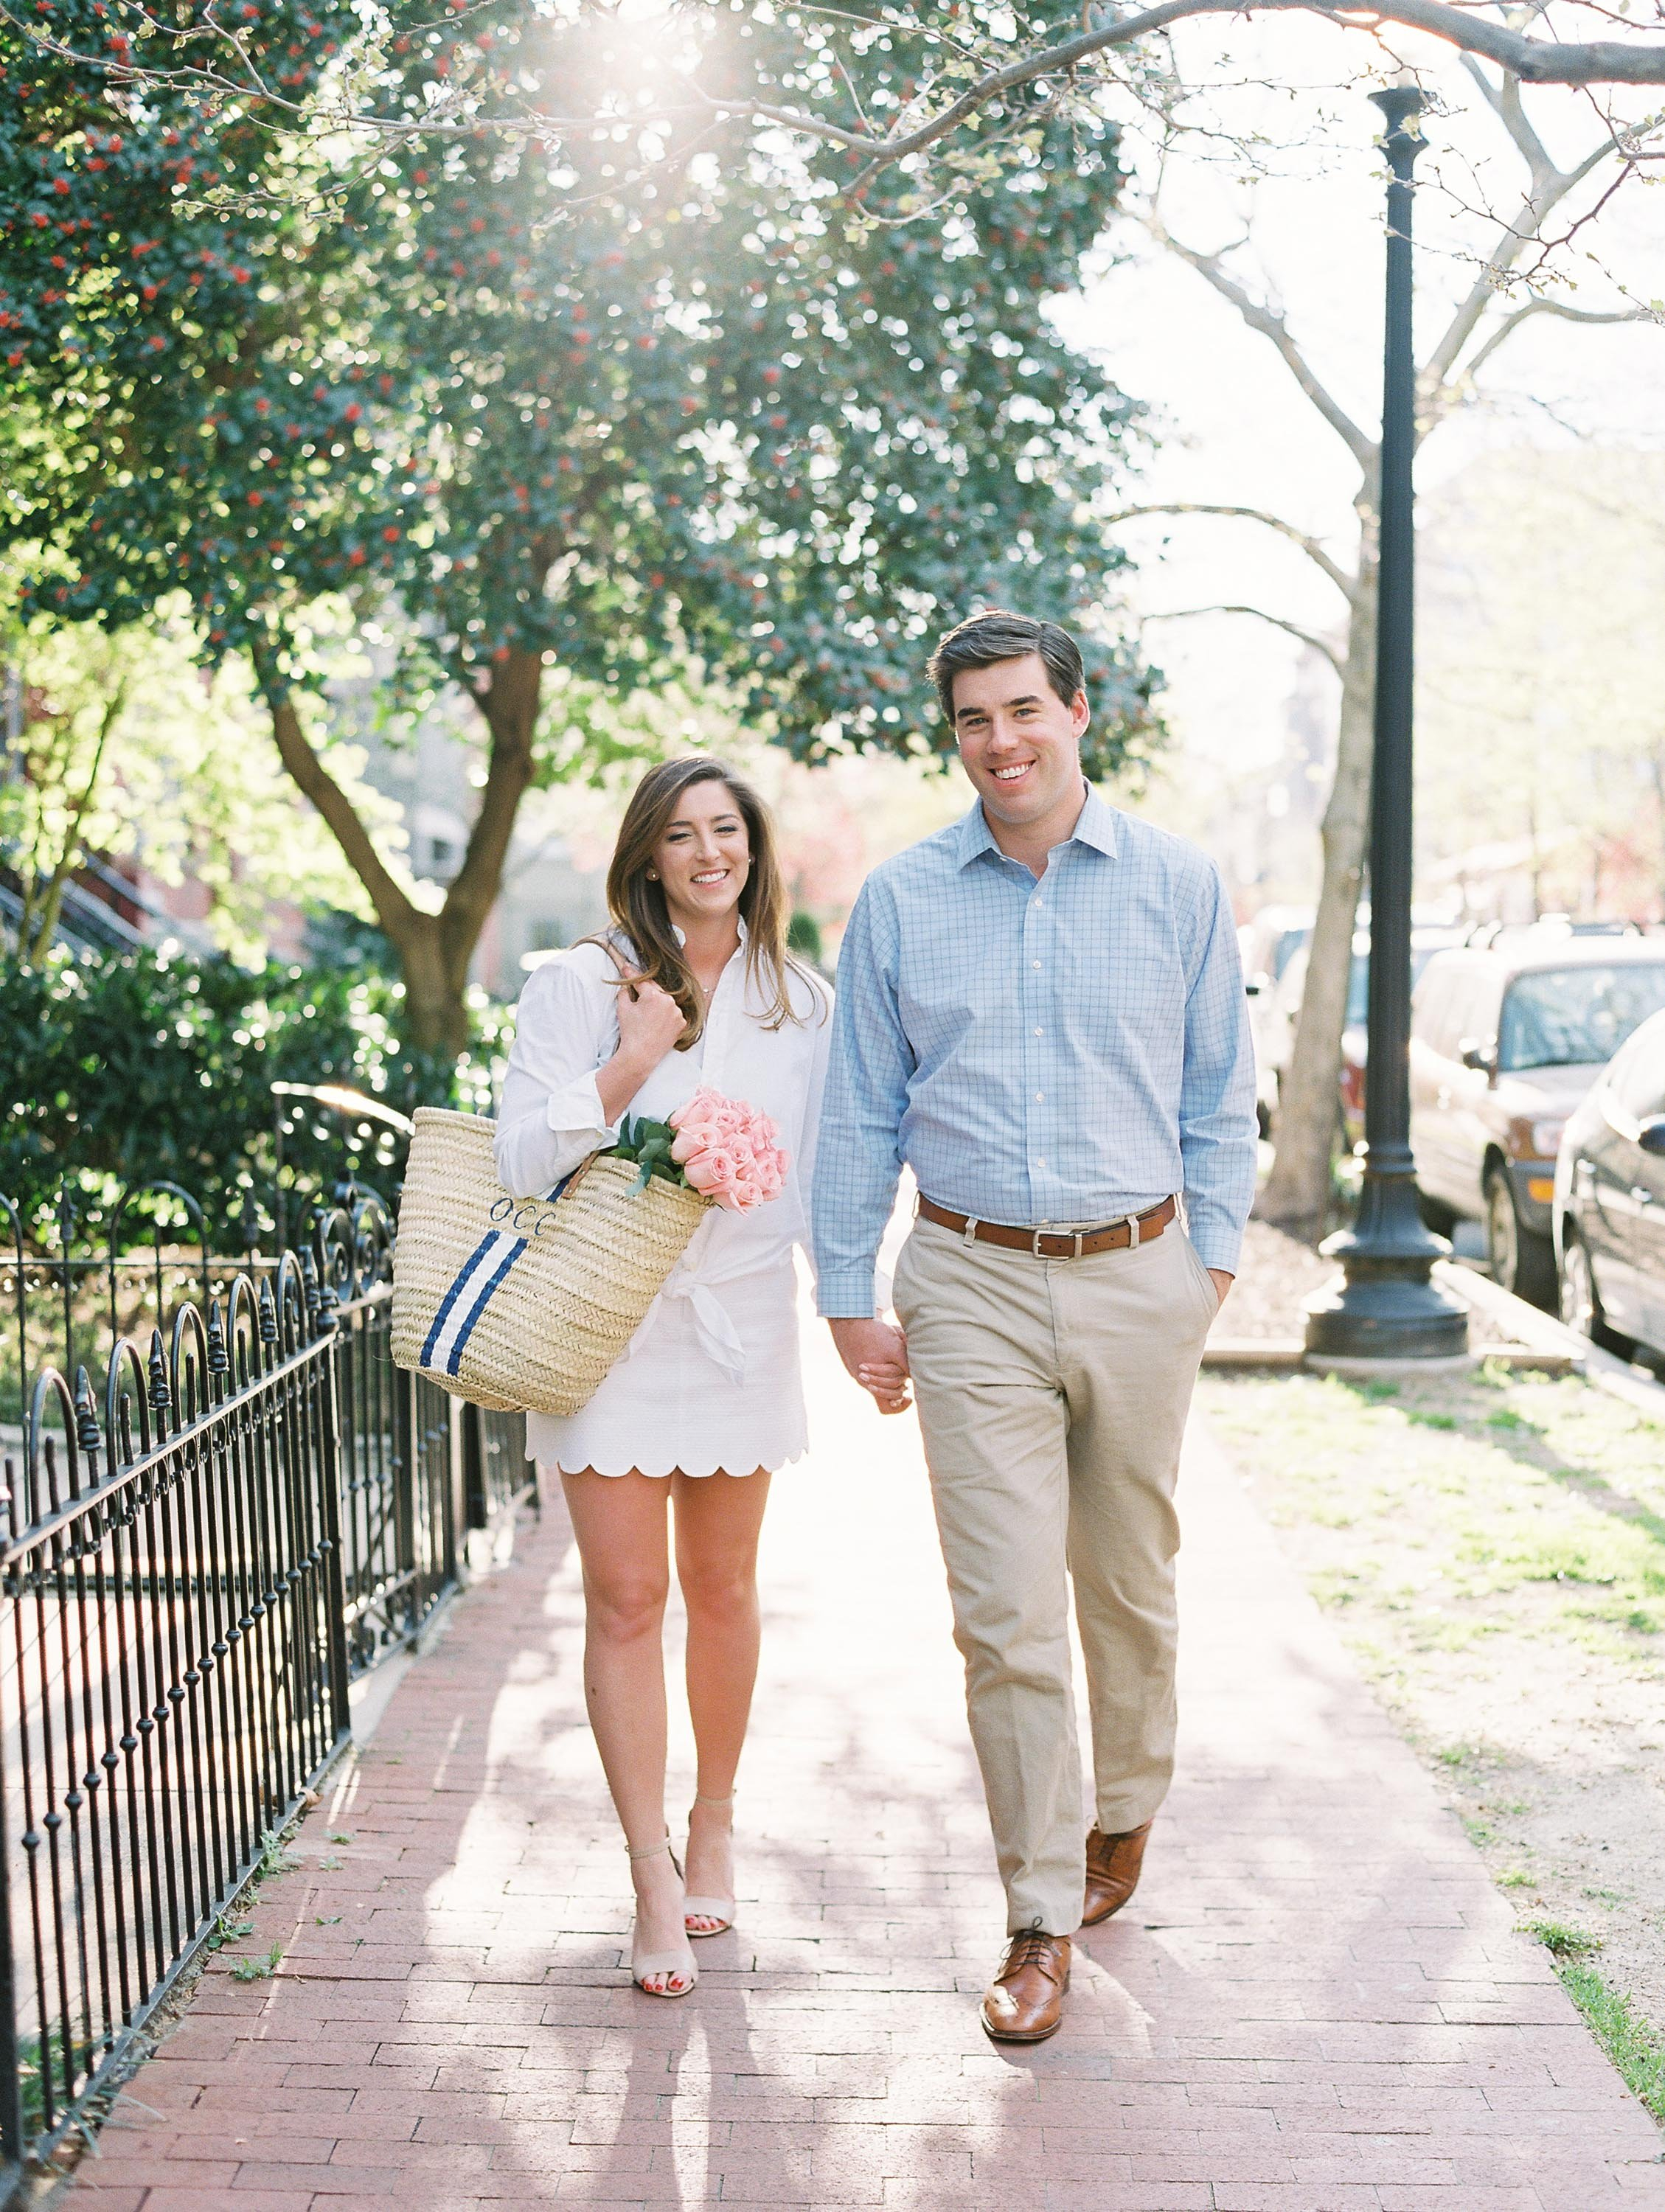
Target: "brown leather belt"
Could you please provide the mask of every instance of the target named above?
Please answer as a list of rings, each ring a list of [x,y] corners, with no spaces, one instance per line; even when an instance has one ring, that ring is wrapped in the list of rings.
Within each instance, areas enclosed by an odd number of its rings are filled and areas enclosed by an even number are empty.
[[[1027,1229],[985,1221],[952,1212],[921,1195],[916,1209],[920,1217],[969,1238],[1050,1259],[1077,1258],[1153,1241],[1175,1218],[1178,1209],[1172,1195],[1146,1212],[1106,1226],[1078,1232]]]

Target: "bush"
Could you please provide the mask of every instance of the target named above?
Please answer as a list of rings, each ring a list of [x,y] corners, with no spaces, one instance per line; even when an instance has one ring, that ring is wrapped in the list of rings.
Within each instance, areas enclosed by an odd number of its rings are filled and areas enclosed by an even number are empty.
[[[166,1180],[180,1183],[201,1202],[222,1249],[251,1200],[270,1221],[276,1182],[273,1081],[347,1085],[406,1112],[422,1102],[490,1111],[493,1058],[508,1022],[507,1011],[481,1006],[475,1045],[462,1061],[409,1048],[402,1041],[403,987],[371,970],[269,964],[260,970],[143,952],[89,958],[57,953],[39,969],[0,969],[0,1190],[39,1222],[67,1178],[94,1207],[125,1185]],[[352,1132],[348,1116],[310,1112],[284,1143],[285,1164],[302,1184],[328,1183],[349,1152],[361,1158],[367,1179],[384,1188],[398,1180],[403,1152],[393,1133]]]

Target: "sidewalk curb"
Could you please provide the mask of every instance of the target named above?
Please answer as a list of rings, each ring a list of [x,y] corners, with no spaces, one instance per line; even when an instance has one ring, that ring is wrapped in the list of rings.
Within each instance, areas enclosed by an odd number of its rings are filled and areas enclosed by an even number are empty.
[[[1665,1384],[1648,1379],[1623,1360],[1594,1345],[1577,1331],[1512,1294],[1489,1279],[1448,1261],[1435,1263],[1434,1274],[1471,1304],[1486,1310],[1534,1350],[1571,1356],[1590,1382],[1654,1419],[1665,1421]]]

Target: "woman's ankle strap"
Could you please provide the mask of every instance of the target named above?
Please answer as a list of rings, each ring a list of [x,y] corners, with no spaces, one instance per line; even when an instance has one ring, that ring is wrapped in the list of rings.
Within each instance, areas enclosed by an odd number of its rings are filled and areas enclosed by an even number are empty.
[[[632,1862],[642,1861],[671,1850],[671,1840],[668,1832],[661,1841],[652,1845],[637,1848],[627,1844],[627,1855]]]
[[[735,1801],[735,1793],[731,1792],[727,1796],[715,1797],[696,1792],[694,1803],[712,1806],[731,1806]]]

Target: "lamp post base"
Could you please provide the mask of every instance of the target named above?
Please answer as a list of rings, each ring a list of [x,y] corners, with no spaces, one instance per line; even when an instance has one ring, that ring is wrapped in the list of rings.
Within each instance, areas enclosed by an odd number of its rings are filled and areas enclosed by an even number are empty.
[[[1413,1180],[1404,1173],[1372,1175],[1367,1171],[1358,1224],[1327,1238],[1321,1253],[1340,1261],[1343,1273],[1308,1301],[1304,1344],[1309,1353],[1326,1357],[1404,1359],[1452,1358],[1468,1351],[1468,1309],[1460,1299],[1431,1281],[1434,1261],[1449,1255],[1449,1245],[1426,1229],[1419,1216]]]

